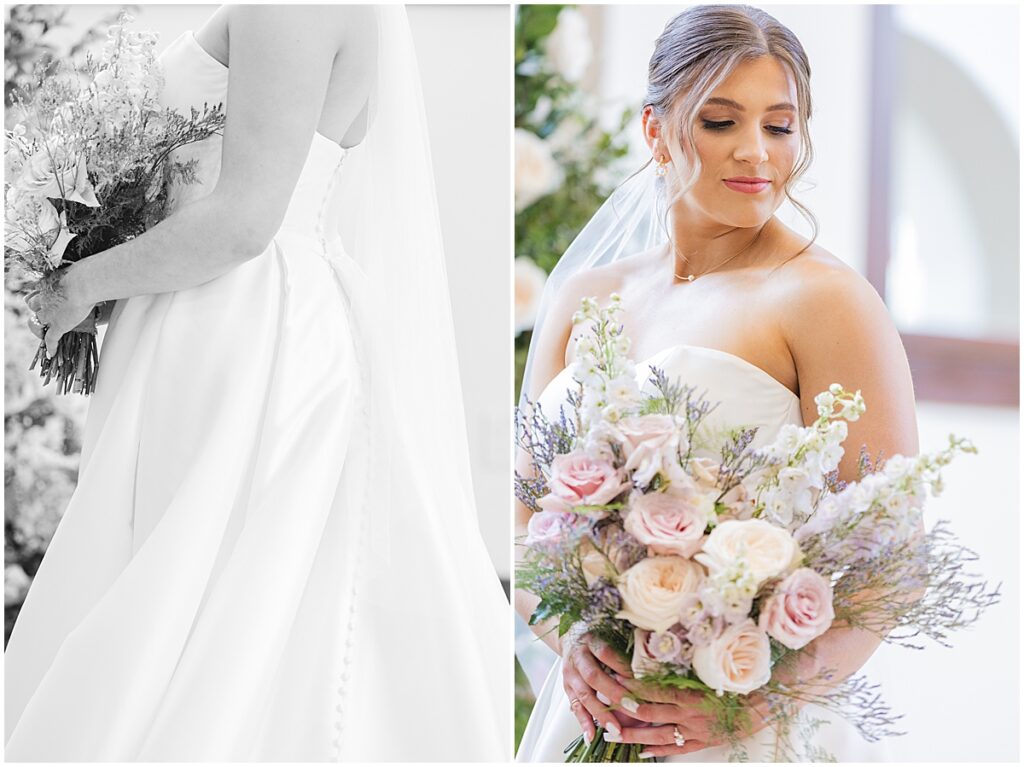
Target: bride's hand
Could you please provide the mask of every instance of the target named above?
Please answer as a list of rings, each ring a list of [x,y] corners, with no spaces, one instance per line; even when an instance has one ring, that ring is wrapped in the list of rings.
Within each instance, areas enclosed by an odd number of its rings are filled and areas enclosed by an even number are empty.
[[[705,694],[694,691],[647,685],[640,681],[615,674],[615,680],[643,702],[632,715],[643,723],[639,726],[623,728],[622,742],[648,745],[641,754],[645,758],[666,756],[689,753],[725,743],[714,717],[704,706]],[[746,737],[764,728],[768,717],[766,702],[759,695],[747,695],[750,726],[739,735]]]
[[[63,267],[40,279],[33,291],[26,296],[26,303],[35,316],[29,320],[29,328],[36,335],[44,340],[49,358],[55,354],[60,338],[68,332],[81,329],[86,332],[95,332],[95,324],[92,320],[92,305],[75,299],[68,276],[68,270]]]
[[[562,646],[563,666],[563,686],[570,703],[571,711],[577,719],[588,743],[592,741],[596,733],[595,719],[610,734],[620,733],[631,725],[638,724],[637,720],[618,711],[613,712],[609,707],[632,709],[635,705],[627,690],[606,672],[605,667],[626,675],[632,674],[628,662],[619,653],[596,637],[588,634],[580,634],[571,630],[564,637]]]

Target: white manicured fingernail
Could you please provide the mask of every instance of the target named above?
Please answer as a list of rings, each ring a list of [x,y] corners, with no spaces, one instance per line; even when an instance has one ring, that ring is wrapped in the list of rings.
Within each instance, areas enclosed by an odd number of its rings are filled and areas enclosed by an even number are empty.
[[[631,698],[627,696],[622,696],[620,703],[621,707],[631,713],[636,713],[638,710],[638,702]]]
[[[622,742],[621,735],[617,734],[613,734],[610,730],[603,733],[603,739],[607,742],[611,742],[618,743]]]
[[[614,722],[609,722],[605,725],[605,729],[610,733],[617,738],[621,738],[621,730]]]
[[[605,705],[611,705],[611,700],[607,698],[604,694],[597,690],[596,696],[601,703]]]
[[[583,736],[585,741],[588,745],[590,744],[592,740],[592,736],[591,735],[588,731],[584,731]]]
[[[641,751],[638,756],[642,759],[655,758],[656,756],[655,754],[645,751]]]

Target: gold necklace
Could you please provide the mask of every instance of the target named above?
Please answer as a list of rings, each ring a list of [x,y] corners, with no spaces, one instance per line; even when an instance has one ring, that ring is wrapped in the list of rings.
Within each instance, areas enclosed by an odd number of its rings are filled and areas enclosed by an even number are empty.
[[[749,248],[749,244],[747,247],[726,259],[722,262],[711,269],[705,271],[698,275],[691,274],[684,276],[674,272],[674,276],[680,279],[688,282],[692,282],[698,277],[703,276],[719,268],[729,261],[741,254]],[[685,260],[685,256],[681,257]]]
[[[674,276],[678,279],[692,283],[698,277],[703,276],[723,266],[734,258],[750,249],[760,237],[764,230],[767,224],[758,231],[756,236],[741,250],[714,267],[698,275],[690,274],[685,276],[681,275],[674,271]],[[672,246],[674,254],[680,256],[686,261],[686,257],[679,254],[673,242]]]

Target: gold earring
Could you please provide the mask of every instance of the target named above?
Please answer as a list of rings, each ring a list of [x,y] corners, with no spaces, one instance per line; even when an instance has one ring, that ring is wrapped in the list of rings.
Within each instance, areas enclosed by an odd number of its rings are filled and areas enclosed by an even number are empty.
[[[667,174],[667,166],[668,164],[664,157],[662,157],[657,160],[657,166],[655,171],[655,175],[660,178],[664,178]]]

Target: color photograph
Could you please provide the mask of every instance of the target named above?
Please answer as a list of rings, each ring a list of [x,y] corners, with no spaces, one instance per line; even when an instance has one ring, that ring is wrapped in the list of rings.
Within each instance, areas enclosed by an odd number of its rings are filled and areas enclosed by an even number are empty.
[[[1019,8],[1015,5],[613,5],[519,5],[515,17],[516,657],[516,759],[521,762],[748,761],[1016,761],[1019,757]]]

